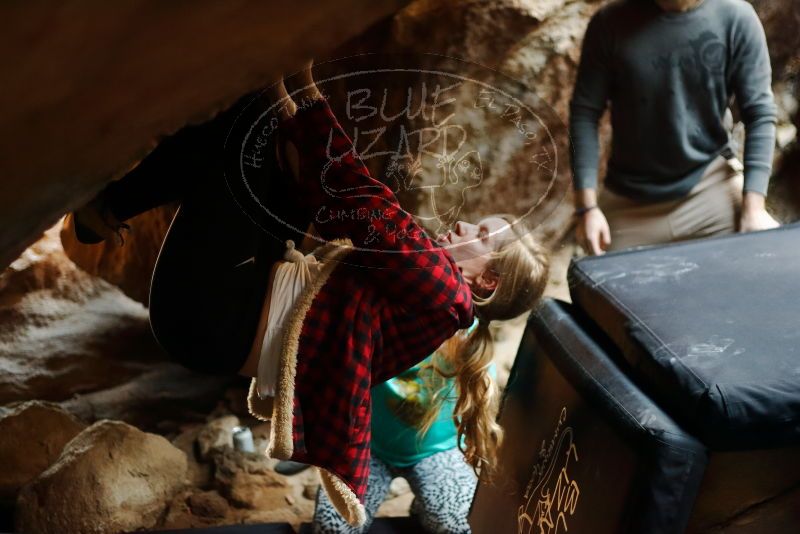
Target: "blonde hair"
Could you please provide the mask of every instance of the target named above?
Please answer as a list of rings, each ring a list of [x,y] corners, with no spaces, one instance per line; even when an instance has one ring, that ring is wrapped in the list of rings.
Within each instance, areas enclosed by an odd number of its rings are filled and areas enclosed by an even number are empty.
[[[548,279],[549,261],[545,248],[535,240],[528,229],[511,215],[497,215],[508,222],[516,238],[492,254],[486,268],[498,274],[498,283],[492,294],[484,298],[473,294],[478,324],[469,334],[454,336],[441,347],[430,365],[444,378],[454,378],[458,395],[453,414],[458,433],[458,445],[468,463],[485,477],[490,480],[495,469],[497,450],[502,440],[502,429],[495,420],[499,401],[498,387],[489,372],[493,357],[491,332],[489,327],[491,322],[513,319],[534,308],[543,294]],[[432,381],[436,389],[431,395],[431,404],[423,420],[420,432],[423,436],[436,420],[448,390],[440,381]]]

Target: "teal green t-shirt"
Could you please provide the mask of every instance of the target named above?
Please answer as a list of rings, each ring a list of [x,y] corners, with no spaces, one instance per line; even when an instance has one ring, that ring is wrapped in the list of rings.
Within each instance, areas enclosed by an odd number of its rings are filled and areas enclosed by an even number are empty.
[[[430,362],[429,358],[401,374],[377,386],[372,388],[372,453],[378,458],[395,467],[408,467],[435,453],[452,449],[457,446],[457,432],[452,416],[456,398],[452,379],[448,380],[443,393],[445,397],[438,417],[426,434],[420,438],[418,431],[430,402],[429,394],[420,377],[420,372],[426,363]]]
[[[371,450],[375,456],[392,466],[401,468],[410,466],[433,454],[455,448],[457,444],[457,430],[452,418],[457,396],[454,379],[447,379],[441,395],[445,396],[438,417],[425,435],[420,437],[418,431],[430,402],[430,391],[424,384],[420,374],[435,373],[433,369],[424,367],[431,361],[432,355],[422,362],[393,378],[372,388],[372,437]],[[490,370],[494,377],[494,365]]]

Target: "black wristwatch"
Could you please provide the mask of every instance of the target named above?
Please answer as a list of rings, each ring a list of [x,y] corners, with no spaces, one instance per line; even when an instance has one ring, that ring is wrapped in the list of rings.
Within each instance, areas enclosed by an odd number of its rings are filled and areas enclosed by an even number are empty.
[[[580,217],[592,210],[598,207],[596,204],[594,205],[588,206],[580,208],[576,208],[574,215],[576,217]]]

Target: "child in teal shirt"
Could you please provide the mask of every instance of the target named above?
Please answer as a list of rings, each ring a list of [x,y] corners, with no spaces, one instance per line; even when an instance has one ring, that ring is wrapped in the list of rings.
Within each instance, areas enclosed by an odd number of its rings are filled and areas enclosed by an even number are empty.
[[[467,517],[477,482],[473,469],[467,464],[458,448],[457,430],[452,418],[457,396],[452,378],[445,380],[439,394],[443,396],[438,415],[424,435],[419,434],[431,402],[431,387],[425,382],[436,373],[430,366],[433,355],[422,362],[388,381],[372,388],[372,457],[365,505],[367,516],[366,524],[360,528],[350,526],[336,511],[324,491],[318,492],[313,526],[316,534],[340,533],[358,534],[368,531],[375,513],[385,498],[394,477],[402,476],[407,480],[415,496],[410,512],[428,532],[447,534],[470,533]]]

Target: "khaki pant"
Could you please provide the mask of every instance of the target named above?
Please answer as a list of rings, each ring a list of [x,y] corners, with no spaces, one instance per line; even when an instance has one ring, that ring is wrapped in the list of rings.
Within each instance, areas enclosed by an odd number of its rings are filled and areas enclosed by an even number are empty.
[[[658,244],[732,233],[736,231],[741,210],[743,179],[740,162],[736,159],[728,160],[720,155],[710,164],[697,185],[684,198],[656,203],[642,203],[616,194],[606,189],[601,190],[598,200],[598,205],[606,217],[611,231],[611,244],[609,251],[619,250],[637,246]]]

